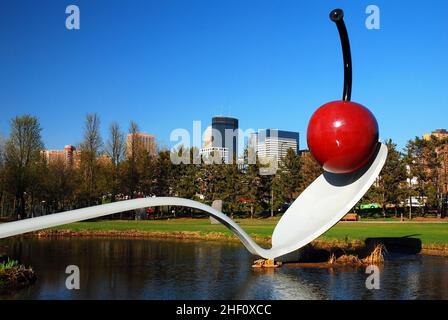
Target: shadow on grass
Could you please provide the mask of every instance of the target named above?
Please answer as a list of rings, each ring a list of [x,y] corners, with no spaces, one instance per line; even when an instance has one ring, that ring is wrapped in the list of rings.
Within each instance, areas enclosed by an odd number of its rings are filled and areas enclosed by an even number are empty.
[[[389,253],[395,253],[416,254],[420,253],[422,249],[422,241],[414,236],[419,236],[419,234],[413,234],[408,236],[400,237],[389,237],[367,238],[365,241],[365,245],[368,250],[374,247],[379,244],[383,244]]]
[[[420,239],[412,237],[419,235],[417,234],[400,237],[389,237],[367,238],[365,241],[364,245],[354,246],[335,245],[322,247],[317,245],[310,244],[296,251],[284,256],[278,258],[275,260],[285,263],[307,263],[312,264],[327,263],[330,258],[337,260],[349,256],[355,256],[361,260],[370,256],[378,246],[382,246],[384,253],[416,254],[420,253],[422,249],[422,243]]]

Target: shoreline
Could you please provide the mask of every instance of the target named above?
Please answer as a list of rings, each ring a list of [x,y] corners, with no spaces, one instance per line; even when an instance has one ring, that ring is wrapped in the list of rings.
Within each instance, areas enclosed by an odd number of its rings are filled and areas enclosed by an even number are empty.
[[[0,269],[0,295],[3,295],[11,291],[19,290],[23,288],[27,287],[33,284],[36,280],[37,276],[33,269],[22,264],[17,261],[8,259],[7,257],[0,257],[4,259],[3,265]]]
[[[240,241],[235,235],[229,235],[219,232],[180,231],[171,232],[161,231],[149,231],[127,230],[123,231],[113,230],[81,230],[59,229],[49,229],[30,233],[24,237],[49,238],[64,238],[79,237],[86,238],[90,237],[128,239],[164,239],[220,241],[229,241],[239,243]],[[312,246],[318,249],[323,249],[330,250],[341,249],[345,250],[350,249],[361,249],[366,247],[365,241],[359,240],[354,240],[346,241],[334,239],[317,239],[311,242]],[[448,246],[435,244],[423,245],[419,254],[433,256],[448,257]],[[261,236],[253,236],[255,242],[264,247],[269,248],[271,241],[271,237]]]

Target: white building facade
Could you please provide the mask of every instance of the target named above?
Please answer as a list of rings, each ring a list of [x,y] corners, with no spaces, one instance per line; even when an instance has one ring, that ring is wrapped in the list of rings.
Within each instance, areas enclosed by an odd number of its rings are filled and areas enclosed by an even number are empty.
[[[249,144],[250,147],[255,148],[258,157],[263,159],[276,160],[279,162],[286,156],[289,149],[293,150],[296,155],[299,150],[299,133],[297,132],[273,129],[263,129],[256,133],[252,134]]]

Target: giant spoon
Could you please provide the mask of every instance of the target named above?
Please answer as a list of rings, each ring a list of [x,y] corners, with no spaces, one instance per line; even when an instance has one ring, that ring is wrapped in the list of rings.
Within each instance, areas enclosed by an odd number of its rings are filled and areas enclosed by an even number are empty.
[[[340,35],[344,59],[344,87],[343,100],[329,103],[318,109],[313,116],[308,127],[308,144],[313,155],[324,166],[324,173],[302,192],[280,219],[274,230],[272,237],[272,248],[266,249],[261,247],[233,220],[221,212],[205,204],[187,199],[172,197],[158,197],[127,200],[12,222],[0,224],[0,239],[25,233],[140,208],[160,206],[184,206],[204,211],[219,221],[236,235],[251,253],[270,260],[298,250],[320,236],[334,225],[360,200],[377,178],[387,158],[387,147],[378,141],[378,127],[372,114],[364,107],[350,101],[352,76],[350,47],[342,10],[336,9],[330,13],[331,20],[336,23]],[[342,115],[329,120],[328,114]],[[360,133],[368,137],[349,137]],[[366,121],[363,126],[359,127],[359,120]],[[358,119],[353,119],[352,114],[358,115]],[[360,120],[359,117],[368,117]]]

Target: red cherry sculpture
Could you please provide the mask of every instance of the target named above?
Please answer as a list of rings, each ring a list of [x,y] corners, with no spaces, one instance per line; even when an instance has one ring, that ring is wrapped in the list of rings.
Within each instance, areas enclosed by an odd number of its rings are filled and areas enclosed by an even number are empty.
[[[308,146],[312,154],[315,158],[323,167],[326,171],[338,174],[349,173],[353,172],[361,168],[368,163],[375,153],[379,135],[377,122],[374,116],[368,109],[361,105],[350,101],[352,85],[352,70],[350,45],[346,28],[343,18],[344,15],[342,9],[335,9],[330,14],[330,19],[336,23],[340,37],[343,52],[344,66],[344,79],[343,100],[330,102],[320,107],[313,115],[308,126],[307,137]]]
[[[335,101],[322,105],[313,115],[308,126],[307,137],[308,145],[312,154],[317,161],[323,166],[324,170],[334,173],[350,173],[359,169],[366,165],[372,157],[375,151],[378,140],[379,133],[377,121],[372,113],[366,108],[360,104],[349,101]]]

